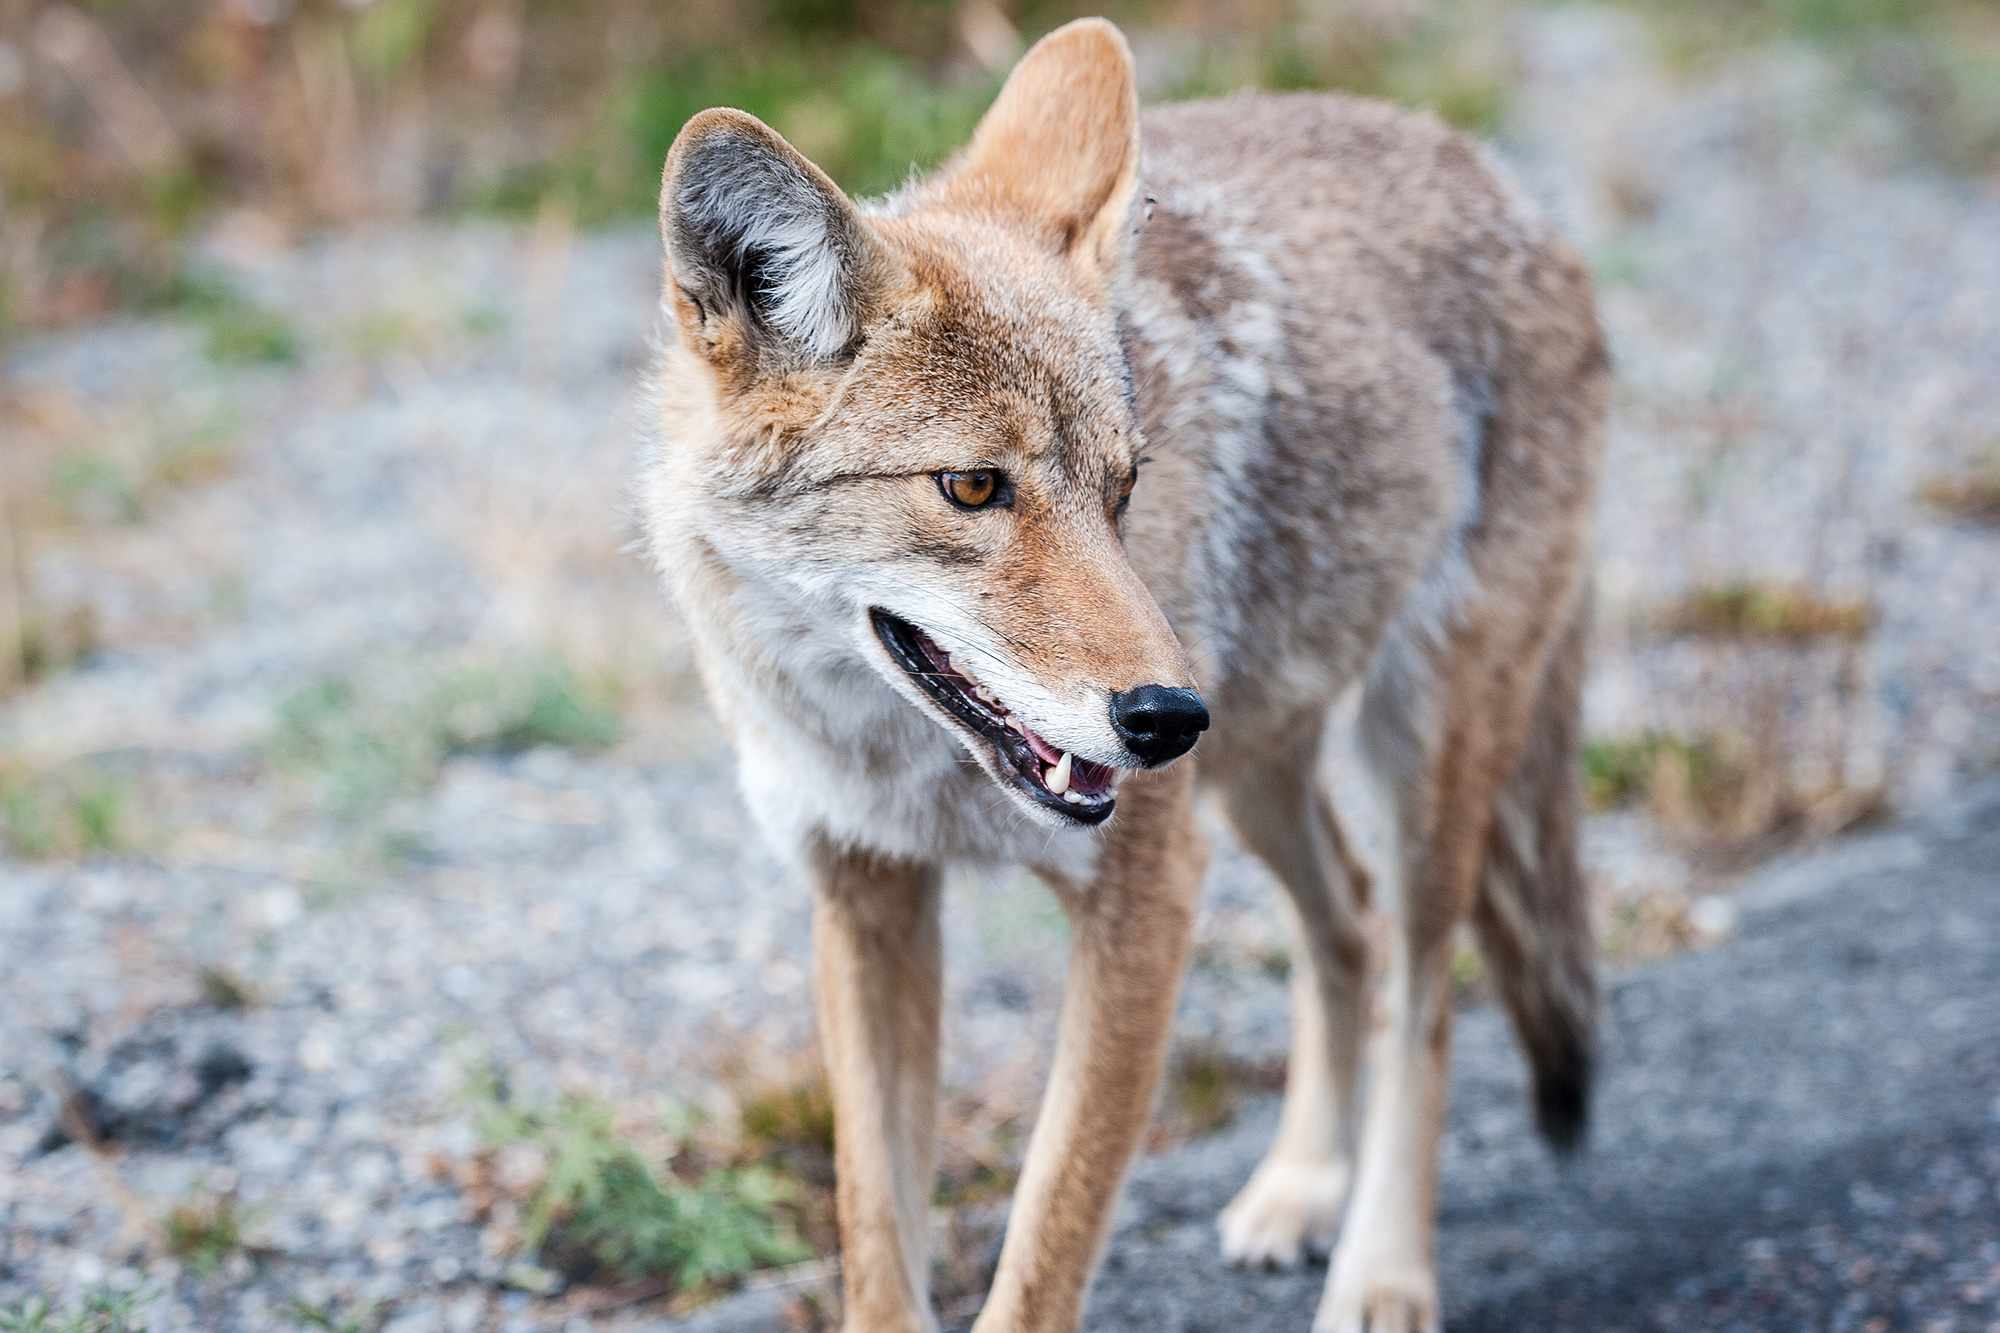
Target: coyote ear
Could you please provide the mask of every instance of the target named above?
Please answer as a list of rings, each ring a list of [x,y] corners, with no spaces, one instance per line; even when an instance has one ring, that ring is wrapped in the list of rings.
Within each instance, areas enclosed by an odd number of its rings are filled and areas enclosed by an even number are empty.
[[[668,265],[668,293],[684,331],[713,350],[725,345],[731,328],[752,340],[775,342],[796,357],[829,361],[850,347],[859,326],[863,290],[876,261],[874,245],[851,202],[828,177],[763,122],[745,112],[717,108],[695,115],[679,133],[666,162],[659,212]]]
[[[950,189],[966,191],[973,199],[1022,216],[1046,233],[1057,248],[1104,273],[1115,266],[1124,252],[1138,177],[1140,148],[1136,82],[1131,52],[1121,32],[1105,19],[1080,19],[1045,35],[1019,62],[978,127],[953,176]]]

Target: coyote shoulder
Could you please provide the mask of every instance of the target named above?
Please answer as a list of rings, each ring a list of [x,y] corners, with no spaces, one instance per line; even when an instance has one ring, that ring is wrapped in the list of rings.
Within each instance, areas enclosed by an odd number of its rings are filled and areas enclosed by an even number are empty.
[[[859,204],[755,117],[711,109],[688,122],[667,160],[661,201],[667,325],[642,502],[652,549],[737,748],[748,806],[813,887],[816,999],[835,1104],[846,1327],[930,1331],[926,1240],[938,1071],[940,872],[954,861],[1020,862],[1043,873],[1075,925],[1060,1040],[979,1331],[1073,1329],[1158,1078],[1206,855],[1192,806],[1206,792],[1285,889],[1293,921],[1293,1047],[1277,1141],[1219,1221],[1225,1261],[1286,1265],[1322,1247],[1334,1255],[1316,1330],[1436,1330],[1433,1238],[1455,928],[1472,922],[1533,1068],[1540,1125],[1566,1145],[1583,1127],[1596,995],[1575,842],[1574,764],[1592,507],[1609,373],[1584,267],[1477,147],[1429,117],[1338,95],[1247,96],[1138,112],[1129,50],[1111,24],[1086,19],[1057,30],[1025,55],[962,154],[888,198]]]

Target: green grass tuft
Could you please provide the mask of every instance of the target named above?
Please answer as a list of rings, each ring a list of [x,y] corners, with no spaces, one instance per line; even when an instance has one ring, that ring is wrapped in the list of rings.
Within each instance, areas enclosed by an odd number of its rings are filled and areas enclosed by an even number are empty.
[[[124,1292],[101,1287],[87,1294],[76,1309],[59,1312],[43,1297],[32,1297],[19,1304],[0,1308],[0,1333],[147,1333],[149,1325],[144,1316],[144,1306],[151,1301],[151,1293],[144,1291]]]
[[[1880,787],[1850,787],[1839,781],[1802,787],[1784,767],[1784,755],[1770,746],[1757,746],[1728,733],[1682,737],[1651,731],[1628,737],[1591,739],[1582,750],[1584,796],[1590,808],[1601,811],[1643,804],[1664,825],[1714,852],[1740,851],[1775,841],[1822,836],[1874,819],[1884,808]]]
[[[1688,739],[1650,730],[1637,736],[1590,740],[1582,750],[1584,796],[1589,807],[1600,812],[1646,802],[1665,768],[1676,768],[1684,772],[1693,786],[1706,789],[1722,776],[1724,764],[1716,744],[1706,738]]]
[[[96,452],[71,452],[57,459],[52,470],[51,487],[56,504],[65,515],[75,520],[131,524],[140,521],[144,511],[138,488],[125,470],[110,458]]]
[[[423,735],[370,708],[350,681],[327,678],[297,692],[280,704],[272,751],[281,764],[310,773],[337,812],[350,815],[372,809],[427,779],[437,757]]]
[[[73,859],[117,853],[130,845],[126,794],[119,784],[85,768],[38,770],[0,768],[0,841],[10,853],[25,860]]]
[[[1472,943],[1462,940],[1455,945],[1450,968],[1455,997],[1462,1001],[1485,998],[1487,991],[1487,971],[1484,957]]]
[[[50,516],[81,524],[130,525],[142,521],[154,503],[171,490],[211,480],[225,473],[233,461],[237,432],[236,418],[226,410],[197,418],[147,421],[129,429],[120,421],[78,432],[70,439],[54,443],[59,450],[46,465]]]
[[[468,337],[484,339],[494,337],[506,331],[509,325],[509,317],[505,309],[492,303],[480,302],[468,306],[460,314],[459,322],[461,331]]]
[[[186,1262],[199,1277],[213,1273],[242,1248],[241,1221],[232,1201],[226,1197],[192,1200],[173,1207],[161,1223],[163,1240],[168,1252]]]
[[[335,809],[347,815],[366,813],[432,781],[447,757],[471,754],[513,755],[544,746],[577,750],[601,749],[616,743],[622,730],[610,690],[589,682],[563,662],[545,659],[500,665],[476,665],[443,672],[415,671],[416,685],[397,694],[367,692],[349,679],[323,679],[282,702],[270,751],[280,763],[314,777]]]
[[[1450,124],[1477,134],[1493,134],[1504,118],[1512,75],[1500,29],[1484,15],[1456,10],[1407,27],[1391,23],[1349,22],[1330,35],[1297,28],[1277,29],[1250,46],[1219,45],[1204,52],[1190,72],[1166,94],[1172,100],[1223,95],[1247,86],[1276,91],[1332,90],[1385,99],[1433,111]]]
[[[339,1315],[324,1306],[297,1300],[286,1313],[295,1328],[320,1333],[362,1333],[379,1326],[380,1316],[372,1309],[356,1314]]]
[[[221,365],[290,365],[300,360],[300,345],[296,334],[282,318],[273,312],[253,307],[242,307],[214,317],[206,323],[204,348],[210,359]]]
[[[472,668],[445,679],[429,703],[439,720],[438,739],[446,754],[479,753],[515,754],[543,746],[582,750],[602,749],[616,743],[621,733],[618,717],[603,692],[591,688],[569,667],[560,663],[546,663],[521,669]]]
[[[1282,1064],[1249,1060],[1212,1043],[1199,1041],[1185,1045],[1173,1054],[1167,1069],[1158,1113],[1148,1139],[1148,1150],[1156,1152],[1224,1128],[1234,1119],[1248,1093],[1273,1091],[1283,1086]]]
[[[655,206],[659,167],[679,130],[692,115],[712,105],[734,106],[754,113],[782,132],[852,195],[867,196],[894,188],[915,169],[934,165],[962,145],[997,89],[998,79],[983,76],[966,79],[932,77],[912,63],[866,43],[804,44],[792,32],[748,47],[703,51],[624,75],[600,111],[601,128],[576,151],[523,165],[489,182],[467,200],[472,210],[519,216],[557,202],[586,224],[648,212]]]
[[[787,1212],[797,1197],[797,1186],[779,1173],[755,1166],[714,1166],[702,1169],[652,1151],[620,1131],[611,1108],[593,1099],[570,1096],[551,1109],[520,1109],[500,1100],[488,1085],[482,1128],[487,1142],[496,1147],[525,1143],[541,1150],[547,1168],[525,1209],[524,1238],[528,1246],[564,1272],[624,1280],[665,1278],[682,1291],[703,1291],[736,1281],[759,1269],[796,1262],[810,1256]]]
[[[210,272],[178,271],[157,290],[147,304],[195,323],[203,332],[205,353],[219,365],[290,365],[301,358],[301,343],[295,331],[280,315],[252,301],[226,279]]]

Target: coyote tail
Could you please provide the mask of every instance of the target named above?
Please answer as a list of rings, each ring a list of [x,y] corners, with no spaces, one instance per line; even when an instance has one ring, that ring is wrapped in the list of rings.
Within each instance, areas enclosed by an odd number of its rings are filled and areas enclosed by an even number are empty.
[[[1477,940],[1531,1066],[1536,1117],[1541,1133],[1556,1149],[1573,1150],[1585,1135],[1596,1055],[1597,989],[1589,905],[1579,862],[1577,766],[1582,683],[1589,626],[1586,586],[1550,656],[1517,769],[1499,797],[1472,919]]]

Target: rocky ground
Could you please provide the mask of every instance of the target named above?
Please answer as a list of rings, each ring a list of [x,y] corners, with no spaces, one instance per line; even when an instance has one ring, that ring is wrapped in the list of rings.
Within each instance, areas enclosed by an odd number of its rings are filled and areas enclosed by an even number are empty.
[[[1990,782],[1918,820],[1772,866],[1741,887],[1741,938],[1619,978],[1606,1000],[1605,1057],[1589,1148],[1575,1160],[1554,1159],[1528,1132],[1526,1079],[1499,1014],[1470,1013],[1458,1029],[1440,1228],[1440,1281],[1452,1330],[1493,1333],[1527,1328],[1738,1333],[1907,1329],[1988,1333],[2000,1320],[2000,1015],[1991,1002],[2000,942],[2000,785]],[[1229,1271],[1215,1255],[1213,1218],[1259,1160],[1275,1128],[1276,1098],[1266,1098],[1222,1133],[1143,1165],[1133,1178],[1088,1320],[1101,1333],[1214,1333],[1228,1329],[1306,1330],[1326,1279],[1324,1264],[1284,1274]],[[670,1328],[688,1333],[742,1333],[774,1326],[783,1310],[782,1293],[753,1291]]]
[[[0,704],[0,1303],[143,1289],[155,1330],[261,1330],[351,1320],[400,1330],[649,1326],[670,1311],[646,1291],[562,1284],[523,1245],[520,1209],[467,1164],[482,1161],[480,1091],[496,1071],[518,1102],[564,1090],[642,1110],[657,1097],[727,1120],[742,1087],[791,1077],[809,1049],[804,903],[752,837],[677,631],[636,559],[622,498],[636,440],[635,374],[646,356],[656,243],[644,229],[573,234],[557,223],[358,231],[276,248],[248,223],[224,223],[208,254],[258,309],[280,312],[298,354],[219,366],[215,317],[126,319],[5,353],[10,440],[50,443],[54,517],[13,537],[38,597],[65,622],[88,610],[88,652]],[[1733,734],[1762,762],[1743,801],[1797,814],[1728,841],[1842,821],[1877,787],[1904,810],[1928,810],[2000,755],[1999,536],[1918,498],[1978,462],[2000,416],[2000,195],[1914,151],[1909,108],[1858,88],[1837,61],[1785,46],[1673,77],[1636,20],[1567,7],[1522,22],[1522,74],[1502,138],[1597,266],[1623,384],[1603,510],[1599,667],[1590,720],[1599,737]],[[1856,1243],[1858,1217],[1930,1229],[1943,1256],[1924,1260],[1908,1307],[1856,1306],[1883,1327],[1986,1327],[1993,1284],[1991,1113],[1965,1028],[1930,1036],[1932,943],[1967,982],[1994,974],[1991,922],[1978,916],[1977,861],[1923,884],[1939,930],[1954,912],[1987,923],[1929,942],[1893,931],[1891,879],[1857,881],[1817,906],[1753,915],[1732,951],[1631,980],[1613,1013],[1642,1077],[1613,1083],[1607,1126],[1643,1119],[1644,1174],[1618,1177],[1615,1133],[1585,1186],[1552,1184],[1518,1134],[1512,1071],[1469,1019],[1459,1135],[1504,1141],[1517,1176],[1472,1175],[1445,1219],[1472,1237],[1446,1269],[1468,1328],[1570,1320],[1614,1275],[1656,1294],[1632,1327],[1869,1327],[1815,1277],[1901,1261]],[[1005,1154],[1040,1063],[1059,981],[1060,914],[1034,887],[1002,874],[955,885],[950,1083],[962,1106],[961,1155]],[[1283,1048],[1280,939],[1263,878],[1226,852],[1210,884],[1183,1046],[1256,1062]],[[1609,935],[1626,953],[1728,933],[1732,912],[1687,900],[1727,886],[1685,849],[1687,796],[1592,825]],[[1253,1106],[1222,1138],[1145,1168],[1106,1307],[1171,1328],[1118,1275],[1164,1268],[1207,1285],[1202,1219],[1233,1185],[1269,1111]],[[1693,589],[1800,583],[1873,611],[1863,635],[1694,639],[1662,634],[1658,609]],[[1807,1022],[1828,984],[1897,999],[1915,1090],[1904,1100],[1852,1062],[1878,1054],[1881,1027]],[[1893,1114],[1896,1129],[1792,1141],[1796,1092]],[[1753,979],[1773,1036],[1683,1083],[1730,1039],[1724,974]],[[1613,1217],[1657,1218],[1710,1247],[1649,1259],[1626,1238],[1592,1238],[1598,1189]],[[1255,1289],[1302,1327],[1309,1282]],[[1529,1266],[1518,1256],[1545,1224],[1567,1239]],[[1712,1226],[1695,1206],[1740,1203],[1746,1220]],[[1884,961],[1843,973],[1842,939]]]

